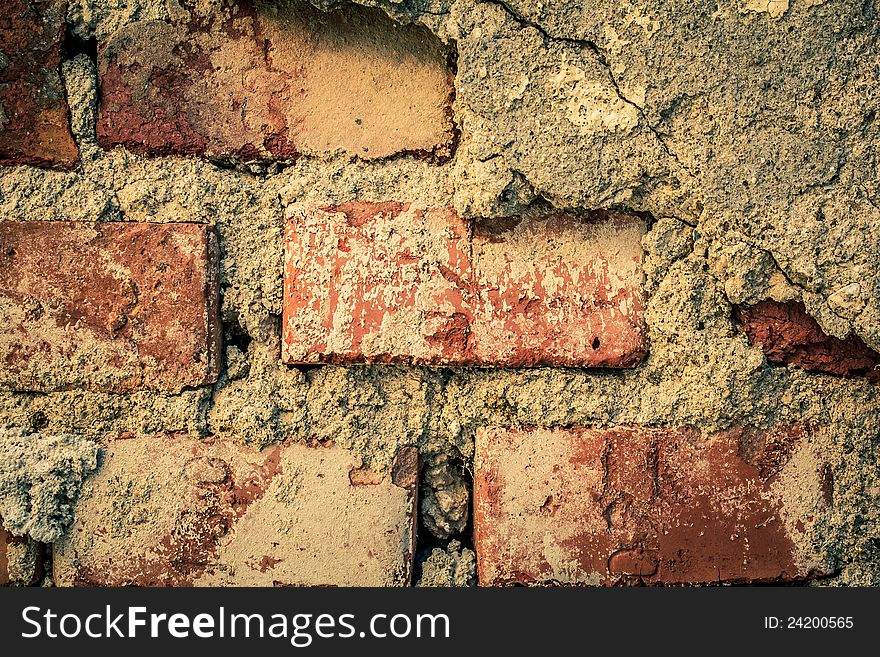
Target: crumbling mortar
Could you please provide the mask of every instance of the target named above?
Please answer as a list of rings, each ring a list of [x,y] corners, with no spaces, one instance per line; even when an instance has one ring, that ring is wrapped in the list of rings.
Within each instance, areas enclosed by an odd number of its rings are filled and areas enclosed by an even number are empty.
[[[590,49],[605,70],[609,80],[620,100],[636,109],[645,125],[655,137],[666,154],[674,160],[678,167],[693,177],[695,175],[682,162],[676,153],[671,150],[657,127],[648,120],[643,108],[622,93],[606,54],[592,40],[555,35],[538,23],[525,18],[502,0],[483,0],[502,9],[521,25],[537,30],[547,40],[573,44]]]

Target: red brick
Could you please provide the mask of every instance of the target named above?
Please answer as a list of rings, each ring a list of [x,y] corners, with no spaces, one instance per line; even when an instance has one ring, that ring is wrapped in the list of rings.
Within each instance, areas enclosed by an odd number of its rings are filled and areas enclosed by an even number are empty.
[[[125,438],[108,442],[102,469],[87,482],[75,509],[75,521],[66,537],[54,545],[53,570],[58,586],[242,586],[332,585],[403,586],[410,582],[414,549],[417,461],[413,448],[402,448],[392,472],[359,478],[365,469],[344,448],[332,446],[278,445],[259,451],[232,441],[199,441],[191,437],[170,435],[148,438]]]
[[[0,60],[5,62],[0,67],[0,164],[22,165],[27,164],[67,169],[75,166],[78,160],[78,151],[73,139],[69,122],[69,111],[60,75],[61,49],[64,34],[67,0],[4,0],[3,9],[0,13]]]
[[[863,376],[873,381],[880,381],[880,354],[868,347],[858,336],[854,335],[842,340],[825,334],[814,319],[807,313],[803,304],[799,302],[782,303],[771,300],[766,300],[752,306],[740,306],[736,308],[736,315],[750,344],[760,345],[768,361],[775,364],[792,364],[807,370],[831,373],[848,377]]]
[[[828,572],[828,566],[804,538],[829,503],[830,486],[827,469],[812,450],[807,429],[795,425],[768,431],[738,428],[703,439],[697,431],[626,427],[607,429],[480,429],[477,434],[474,508],[479,581],[483,585],[531,584],[610,585],[622,583],[693,584],[794,580]]]
[[[0,586],[29,586],[35,584],[39,578],[41,562],[40,546],[34,541],[28,538],[14,536],[3,527],[0,522]]]
[[[423,27],[397,25],[380,11],[358,7],[341,8],[325,14],[303,3],[280,6],[259,0],[222,0],[221,5],[202,10],[195,2],[184,3],[185,12],[172,22],[138,21],[124,27],[98,49],[101,90],[97,135],[102,146],[121,145],[135,152],[157,155],[192,154],[253,160],[291,159],[300,155],[342,150],[365,159],[383,158],[403,152],[450,157],[454,136],[451,115],[452,75],[443,45]]]
[[[149,389],[170,392],[215,381],[218,375],[220,342],[215,237],[209,225],[185,224],[59,222],[0,222],[0,387],[17,390],[46,391],[76,387],[115,392]]]
[[[646,229],[643,220],[618,214],[532,216],[500,221],[474,231],[449,208],[422,209],[405,203],[349,203],[338,206],[291,205],[287,211],[283,359],[289,363],[405,362],[434,365],[630,367],[639,363],[647,352],[647,333],[644,323],[640,239]]]

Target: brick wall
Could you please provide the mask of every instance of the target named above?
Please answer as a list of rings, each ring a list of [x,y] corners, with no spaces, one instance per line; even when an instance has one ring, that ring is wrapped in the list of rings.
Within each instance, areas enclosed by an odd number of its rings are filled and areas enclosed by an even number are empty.
[[[878,339],[863,323],[867,282],[835,292],[796,274],[798,261],[774,257],[774,244],[722,220],[729,207],[680,142],[678,156],[632,101],[578,40],[493,2],[423,12],[395,2],[344,4],[228,0],[194,3],[14,0],[0,21],[0,565],[0,585],[112,586],[469,585],[699,585],[766,582],[880,584]],[[499,56],[528,71],[497,88]],[[525,104],[558,136],[555,146],[520,113]],[[557,170],[578,143],[582,168]]]

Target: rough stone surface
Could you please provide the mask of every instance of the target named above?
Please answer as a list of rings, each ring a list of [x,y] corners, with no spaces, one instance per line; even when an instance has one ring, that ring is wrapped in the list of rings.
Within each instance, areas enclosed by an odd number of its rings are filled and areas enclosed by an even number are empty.
[[[5,529],[0,520],[0,586],[29,586],[37,583],[40,573],[41,558],[40,547],[34,540],[15,536]]]
[[[459,459],[455,459],[448,451],[443,451],[429,455],[422,472],[420,506],[423,524],[426,530],[439,539],[447,539],[452,536],[459,535],[465,530],[469,516],[469,506],[470,498],[468,482],[465,477],[465,470],[462,466]]]
[[[472,550],[462,547],[458,541],[452,540],[446,549],[434,548],[425,557],[421,563],[416,585],[422,587],[463,587],[474,586],[476,580],[475,575],[476,557]]]
[[[843,338],[853,329],[871,346],[880,349],[880,292],[873,280],[880,249],[880,191],[877,172],[880,42],[876,0],[759,2],[731,0],[709,5],[701,0],[574,0],[487,0],[356,0],[361,4],[379,6],[399,20],[420,22],[457,46],[456,117],[464,134],[457,165],[456,208],[465,215],[504,215],[539,196],[559,207],[606,207],[618,204],[698,224],[713,246],[710,258],[724,280],[753,303],[767,296],[767,284],[774,275],[789,278],[791,295],[801,300],[827,333]],[[827,299],[854,283],[862,285],[855,305],[840,315]],[[310,0],[317,6],[328,7],[334,0]],[[743,277],[754,282],[741,288]]]
[[[626,367],[640,363],[647,350],[641,265],[644,221],[618,214],[581,216],[566,214],[520,217],[488,224],[473,230],[451,210],[396,203],[354,203],[328,207],[295,204],[287,210],[285,277],[284,360],[290,363],[410,362],[433,365],[530,366],[546,365]]]
[[[475,537],[480,585],[529,584],[616,584],[630,579],[648,584],[697,584],[791,580],[832,571],[823,554],[801,551],[802,537],[831,503],[831,485],[826,468],[810,444],[810,432],[802,427],[783,427],[770,431],[737,428],[705,439],[695,431],[639,428],[585,429],[484,429],[477,432],[475,475]]]
[[[133,152],[153,154],[193,154],[249,160],[291,160],[302,154],[318,154],[339,150],[368,160],[403,153],[431,154],[448,159],[454,146],[451,116],[452,74],[448,67],[446,48],[423,27],[402,27],[375,10],[348,7],[325,15],[308,5],[257,0],[224,0],[207,4],[183,1],[166,21],[144,20],[127,24],[100,45],[99,66],[101,81],[98,138],[103,146],[123,145]]]
[[[170,392],[215,381],[219,370],[220,330],[217,314],[216,241],[210,228],[194,224],[152,224],[57,222],[0,222],[0,387],[16,390],[49,391],[79,386],[118,393],[144,388]]]
[[[60,74],[62,44],[65,31],[66,0],[6,0],[0,22],[0,165],[21,165],[26,164],[66,169],[75,166],[78,160],[78,151],[71,132],[68,105]]]
[[[843,340],[825,335],[815,320],[806,313],[802,303],[796,302],[780,303],[770,300],[766,300],[752,306],[737,307],[736,316],[751,344],[760,346],[769,362],[777,364],[793,364],[808,370],[850,376],[864,376],[872,381],[880,381],[880,354],[866,346],[858,336],[851,336]]]
[[[86,477],[99,467],[98,451],[93,443],[74,435],[57,435],[5,429],[0,432],[0,513],[5,529],[17,536],[29,536],[38,541],[51,542],[62,536],[72,522],[73,510]]]
[[[410,582],[414,550],[414,530],[417,465],[413,449],[402,449],[390,471],[364,477],[363,465],[342,448],[330,446],[277,445],[260,452],[233,442],[197,440],[187,436],[123,437],[107,442],[101,472],[87,482],[76,509],[76,520],[67,537],[54,544],[53,567],[57,586],[160,586],[282,586],[293,585],[402,586]]]

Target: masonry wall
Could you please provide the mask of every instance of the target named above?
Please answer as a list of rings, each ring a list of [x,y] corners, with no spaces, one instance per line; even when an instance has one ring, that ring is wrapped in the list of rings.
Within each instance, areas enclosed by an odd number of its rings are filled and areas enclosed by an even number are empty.
[[[0,585],[704,585],[758,582],[855,585],[880,584],[880,350],[879,6],[872,1],[574,2],[371,0],[347,2],[264,0],[10,0],[0,25]]]

